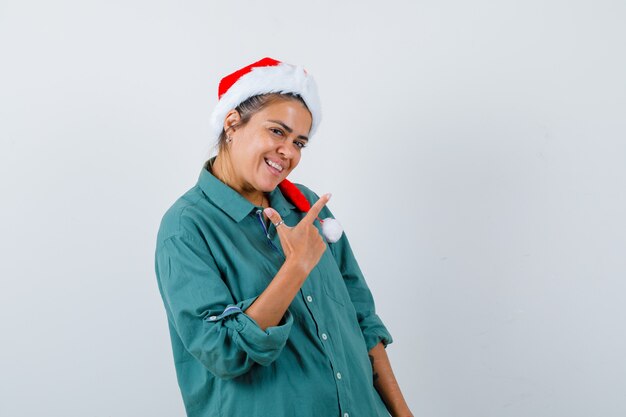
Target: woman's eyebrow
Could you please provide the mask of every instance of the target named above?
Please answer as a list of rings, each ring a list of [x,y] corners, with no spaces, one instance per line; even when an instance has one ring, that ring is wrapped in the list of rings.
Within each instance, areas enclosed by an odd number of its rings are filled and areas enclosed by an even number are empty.
[[[277,120],[269,120],[267,121],[272,122],[281,125],[288,133],[292,133],[293,131],[294,130],[282,122]],[[299,140],[300,139],[303,139],[308,141],[308,137],[307,137],[303,135],[298,135]]]

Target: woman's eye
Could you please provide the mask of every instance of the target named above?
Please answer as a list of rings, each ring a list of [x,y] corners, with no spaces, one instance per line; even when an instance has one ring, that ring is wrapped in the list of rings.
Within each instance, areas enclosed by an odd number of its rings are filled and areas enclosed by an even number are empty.
[[[305,148],[306,147],[306,143],[305,142],[297,141],[298,142],[294,142],[297,147],[301,149]]]
[[[275,134],[282,136],[283,134],[282,130],[275,128],[270,128],[271,131]]]

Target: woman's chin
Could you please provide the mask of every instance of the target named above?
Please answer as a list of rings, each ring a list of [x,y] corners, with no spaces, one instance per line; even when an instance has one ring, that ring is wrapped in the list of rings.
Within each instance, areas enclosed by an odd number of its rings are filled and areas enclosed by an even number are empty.
[[[275,180],[273,181],[262,181],[264,182],[258,184],[258,188],[257,189],[263,192],[267,192],[268,193],[274,190],[278,185],[280,181],[279,180]]]
[[[264,191],[267,192],[271,192],[278,186],[279,182],[272,184]]]

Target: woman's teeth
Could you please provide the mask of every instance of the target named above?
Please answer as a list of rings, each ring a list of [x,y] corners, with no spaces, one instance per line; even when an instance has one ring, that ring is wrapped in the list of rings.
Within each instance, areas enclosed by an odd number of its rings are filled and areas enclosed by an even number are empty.
[[[266,163],[272,167],[276,169],[280,172],[282,172],[283,169],[282,166],[279,165],[269,160],[265,159]]]

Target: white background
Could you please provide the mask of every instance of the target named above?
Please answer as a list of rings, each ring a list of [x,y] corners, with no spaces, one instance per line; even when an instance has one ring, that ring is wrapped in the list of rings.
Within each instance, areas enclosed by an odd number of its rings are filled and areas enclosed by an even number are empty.
[[[211,148],[209,121],[221,75],[266,56],[305,66],[318,82],[325,118],[291,178],[320,193],[333,192],[329,206],[343,224],[385,321],[396,341],[387,350],[401,386],[416,417],[621,417],[626,415],[625,307],[626,191],[626,4],[622,1],[329,1],[0,1],[0,285],[0,416],[94,417],[183,416],[162,302],[154,274],[155,238],[161,216],[177,197],[193,186]]]

